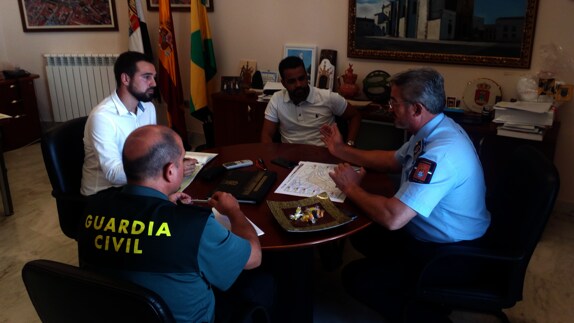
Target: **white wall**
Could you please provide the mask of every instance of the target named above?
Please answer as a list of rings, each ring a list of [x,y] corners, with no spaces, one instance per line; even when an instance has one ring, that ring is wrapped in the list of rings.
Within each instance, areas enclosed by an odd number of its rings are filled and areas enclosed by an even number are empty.
[[[340,74],[351,62],[361,81],[372,70],[381,69],[391,74],[412,67],[425,65],[425,63],[346,58],[348,13],[348,0],[214,0],[215,11],[209,14],[214,40],[219,76],[238,75],[238,65],[240,59],[255,59],[260,70],[276,70],[285,44],[313,44],[320,49],[333,49],[338,51],[337,69]],[[37,83],[41,120],[52,120],[45,78],[43,53],[117,53],[127,49],[127,1],[116,1],[120,32],[69,32],[23,33],[17,1],[3,1],[0,5],[0,62],[6,60],[41,76]],[[426,64],[435,68],[445,76],[447,95],[460,98],[468,81],[482,77],[492,78],[502,86],[504,100],[516,97],[515,83],[521,75],[538,73],[544,64],[540,52],[541,46],[553,43],[559,45],[567,52],[574,56],[574,21],[571,17],[574,7],[574,0],[539,1],[532,63],[530,70],[518,69],[437,64]],[[559,199],[574,208],[574,169],[574,154],[571,148],[574,142],[574,127],[569,126],[574,122],[574,103],[570,102],[561,107],[558,114],[562,122],[555,161],[561,173],[562,185]],[[173,16],[185,93],[188,86],[189,17],[187,13],[174,12]],[[146,16],[153,44],[157,42],[158,12],[148,12]],[[563,71],[559,78],[569,83],[574,83],[574,74]]]

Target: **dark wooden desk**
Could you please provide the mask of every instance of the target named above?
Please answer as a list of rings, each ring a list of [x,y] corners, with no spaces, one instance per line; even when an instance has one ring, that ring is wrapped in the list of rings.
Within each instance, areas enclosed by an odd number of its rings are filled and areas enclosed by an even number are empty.
[[[372,221],[363,215],[358,206],[346,199],[345,203],[335,203],[339,208],[358,216],[356,220],[342,226],[324,231],[297,233],[287,232],[279,225],[265,202],[256,205],[242,204],[241,208],[252,221],[266,233],[260,237],[261,246],[265,250],[281,250],[308,247],[343,238],[363,229]],[[326,148],[308,145],[276,143],[268,144],[254,143],[219,147],[208,150],[209,152],[218,153],[218,156],[207,165],[206,169],[220,165],[225,162],[243,159],[250,159],[254,161],[258,158],[262,158],[270,171],[277,172],[277,179],[267,196],[266,200],[287,201],[302,199],[301,197],[273,193],[289,173],[291,171],[271,163],[271,160],[279,156],[290,160],[301,161],[310,161],[326,163],[337,163],[341,161],[331,155]],[[370,192],[389,196],[393,195],[395,189],[392,182],[386,174],[369,172],[363,182],[363,187]],[[193,197],[203,198],[208,195],[218,182],[220,178],[208,182],[197,177],[185,191]],[[256,170],[255,166],[248,166],[245,170]]]

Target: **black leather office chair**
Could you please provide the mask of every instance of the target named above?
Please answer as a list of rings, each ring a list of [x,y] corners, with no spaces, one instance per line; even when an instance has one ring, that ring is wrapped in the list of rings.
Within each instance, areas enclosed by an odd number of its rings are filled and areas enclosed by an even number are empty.
[[[507,165],[489,195],[493,199],[487,202],[492,215],[492,223],[485,237],[471,243],[447,246],[438,249],[431,260],[427,264],[419,278],[413,301],[424,301],[439,304],[449,308],[491,313],[497,316],[504,322],[509,322],[502,309],[510,308],[522,299],[523,287],[526,270],[535,248],[543,232],[554,205],[559,189],[559,175],[555,166],[541,152],[530,146],[521,146],[513,152]]]
[[[154,292],[138,285],[113,279],[69,265],[48,260],[34,260],[25,264],[22,270],[22,277],[31,300],[42,322],[107,322],[133,322],[146,323],[175,322],[171,312],[161,297]]]
[[[80,194],[80,190],[84,157],[84,148],[83,141],[84,129],[87,117],[82,117],[67,121],[49,130],[42,136],[41,145],[45,165],[52,187],[52,195],[56,200],[60,226],[65,235],[71,238],[76,239],[77,234],[78,222],[81,217],[85,204],[85,197]]]

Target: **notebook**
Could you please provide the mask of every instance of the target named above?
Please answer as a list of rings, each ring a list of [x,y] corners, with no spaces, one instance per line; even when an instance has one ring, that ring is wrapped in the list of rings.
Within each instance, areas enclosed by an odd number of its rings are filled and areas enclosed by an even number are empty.
[[[254,171],[232,170],[225,173],[222,179],[210,195],[210,196],[216,191],[221,191],[230,193],[241,203],[257,204],[263,200],[274,183],[276,179],[277,175],[275,172],[265,171]]]

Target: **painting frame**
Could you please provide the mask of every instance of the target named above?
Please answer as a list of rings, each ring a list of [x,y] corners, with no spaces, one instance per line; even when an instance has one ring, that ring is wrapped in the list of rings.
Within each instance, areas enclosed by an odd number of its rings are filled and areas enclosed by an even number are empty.
[[[170,3],[172,11],[185,12],[189,12],[191,8],[190,5],[190,1],[188,0],[178,1],[183,3],[172,3],[177,0],[170,0],[171,2]],[[159,9],[158,0],[146,0],[147,7],[148,11],[159,11]],[[206,8],[208,12],[213,12],[214,10],[214,0],[207,0],[206,4]]]
[[[25,32],[42,32],[73,31],[118,31],[118,24],[116,7],[114,0],[98,0],[94,1],[98,11],[103,13],[98,21],[93,15],[74,15],[82,12],[78,6],[74,6],[70,3],[55,3],[52,1],[38,1],[34,2],[35,6],[31,6],[31,4],[26,4],[26,0],[18,0],[23,30]],[[49,15],[45,13],[49,10],[55,14],[60,13],[59,17],[66,17],[65,24],[54,24],[55,19],[50,22]],[[37,6],[38,2],[43,6]],[[103,12],[102,9],[108,9]],[[78,23],[79,21],[87,23]]]
[[[462,9],[458,11],[443,10],[434,21],[429,15],[424,28],[418,29],[419,17],[402,7],[394,7],[402,1],[397,1],[392,4],[387,0],[380,0],[374,4],[370,1],[374,8],[380,3],[381,12],[374,15],[371,23],[366,16],[361,16],[367,4],[362,0],[349,0],[347,56],[353,58],[378,59],[421,62],[518,68],[529,69],[531,63],[538,6],[539,0],[525,0],[515,7],[507,8],[512,12],[524,12],[524,16],[504,17],[500,6],[490,11],[486,0],[477,0],[472,10]],[[475,8],[484,3],[480,10],[486,13],[484,17],[475,16]],[[468,39],[490,39],[490,41],[457,41],[466,34]],[[508,27],[514,31],[506,42],[502,40]],[[471,27],[464,24],[456,25],[457,18],[461,21],[472,21]],[[409,22],[417,20],[415,27],[409,28]],[[455,23],[445,27],[446,20],[452,23],[453,14]],[[485,23],[490,19],[495,20],[494,24]],[[444,37],[451,37],[454,41],[444,40]],[[409,33],[415,37],[401,37]],[[471,19],[460,19],[463,14]],[[361,5],[358,15],[358,1]],[[431,8],[426,8],[430,13]]]
[[[308,80],[310,84],[315,84],[316,65],[317,57],[317,47],[314,45],[284,44],[284,50],[283,57],[292,56],[297,56],[302,58],[305,64],[305,67],[309,74]]]

